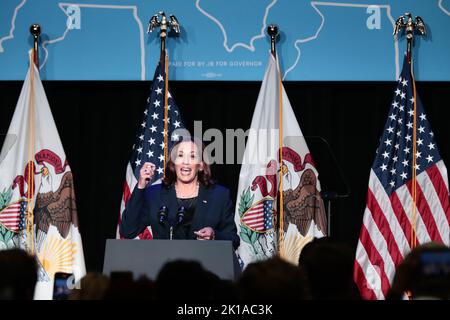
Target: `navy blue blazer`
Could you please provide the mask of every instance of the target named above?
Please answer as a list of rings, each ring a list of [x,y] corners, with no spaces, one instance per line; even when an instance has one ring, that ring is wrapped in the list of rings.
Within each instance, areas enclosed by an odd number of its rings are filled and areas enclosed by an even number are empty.
[[[139,189],[135,187],[131,196],[123,213],[120,228],[120,234],[126,238],[134,238],[143,231],[147,226],[151,226],[154,239],[169,239],[169,226],[158,222],[158,214],[162,206],[168,207],[168,221],[175,220],[178,209],[178,205],[174,185],[167,188],[160,184],[156,185],[152,185],[144,189]],[[212,227],[215,233],[215,239],[220,240],[231,240],[235,249],[239,246],[239,238],[237,235],[237,229],[234,220],[234,209],[229,190],[222,186],[216,184],[206,188],[200,185],[195,211],[192,222],[187,234],[187,239],[195,239],[198,237],[193,233],[205,227]],[[186,233],[182,233],[179,229],[175,228],[173,239],[186,239]]]

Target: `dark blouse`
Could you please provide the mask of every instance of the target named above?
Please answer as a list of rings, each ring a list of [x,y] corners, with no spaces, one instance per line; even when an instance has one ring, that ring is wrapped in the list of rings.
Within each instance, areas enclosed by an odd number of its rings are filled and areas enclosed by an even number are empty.
[[[192,224],[193,219],[197,203],[197,198],[199,197],[194,197],[192,198],[177,198],[178,207],[181,208],[183,207],[185,209],[184,214],[183,220],[181,224],[181,227],[185,236],[185,238],[188,238],[190,228]]]

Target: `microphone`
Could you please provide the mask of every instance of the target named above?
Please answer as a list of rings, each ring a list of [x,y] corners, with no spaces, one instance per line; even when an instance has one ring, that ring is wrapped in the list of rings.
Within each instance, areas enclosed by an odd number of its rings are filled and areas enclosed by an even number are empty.
[[[167,206],[164,205],[160,207],[158,214],[158,222],[161,224],[165,224],[167,222],[168,218],[168,210]]]
[[[185,219],[186,208],[184,206],[180,206],[177,213],[176,218],[176,224],[177,226],[183,224]]]
[[[167,206],[163,205],[164,206],[161,206],[158,212],[158,222],[163,225],[165,225],[168,221],[168,210]],[[169,230],[169,239],[172,240],[173,238],[173,227],[172,223],[170,223]]]

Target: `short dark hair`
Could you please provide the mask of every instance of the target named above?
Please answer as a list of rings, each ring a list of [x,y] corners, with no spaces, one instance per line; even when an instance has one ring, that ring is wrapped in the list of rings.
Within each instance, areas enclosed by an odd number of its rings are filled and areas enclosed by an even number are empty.
[[[243,300],[269,301],[274,300],[308,300],[311,298],[307,280],[305,275],[302,269],[286,261],[278,256],[276,256],[266,260],[250,263],[243,272],[238,282],[238,290],[240,299]],[[283,290],[283,295],[279,294]]]
[[[8,250],[0,251],[0,300],[32,300],[37,279],[38,267],[34,256],[29,255],[26,251],[19,249],[12,249]]]
[[[299,257],[299,267],[303,269],[307,278],[313,299],[324,300],[360,300],[360,294],[353,279],[354,257],[354,252],[348,244],[342,242],[338,242],[331,238],[326,237],[315,238],[304,246]]]
[[[203,165],[203,169],[198,171],[198,180],[201,185],[205,187],[211,187],[214,183],[211,177],[211,169],[209,164],[204,153],[205,148],[204,144],[194,137],[184,137],[176,142],[171,149],[169,158],[166,166],[165,175],[163,179],[163,185],[167,188],[173,185],[176,181],[177,177],[176,178],[175,164],[173,160],[171,155],[176,152],[180,144],[184,142],[190,142],[195,143],[199,152],[201,151],[200,157]]]
[[[215,284],[219,279],[206,270],[199,261],[178,259],[176,260],[167,262],[161,269],[158,274],[155,282],[156,294],[157,300],[164,300],[171,299],[174,301],[182,301],[186,300],[191,301],[196,300],[200,301],[209,300],[207,301],[213,300],[215,292],[214,293]]]
[[[425,296],[429,298],[440,299],[450,299],[450,277],[448,272],[440,274],[441,273],[429,274],[426,271],[427,263],[425,257],[430,254],[432,255],[441,253],[449,255],[450,248],[444,244],[435,242],[429,242],[421,244],[410,251],[401,263],[397,266],[392,285],[387,295],[387,300],[399,300],[403,298],[405,292],[409,292],[413,298],[420,298]],[[431,270],[436,271],[445,271],[441,267],[441,263],[445,264],[445,259],[435,264]]]

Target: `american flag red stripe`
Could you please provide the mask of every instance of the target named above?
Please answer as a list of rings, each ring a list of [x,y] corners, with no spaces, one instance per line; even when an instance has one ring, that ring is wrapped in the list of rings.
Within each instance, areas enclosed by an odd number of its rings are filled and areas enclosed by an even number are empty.
[[[442,208],[447,208],[445,215],[447,219],[447,221],[450,225],[450,210],[448,194],[448,189],[445,182],[442,178],[442,174],[440,170],[439,169],[438,165],[432,167],[427,170],[427,173],[431,180],[435,190],[436,190],[438,198],[441,204]],[[447,174],[446,171],[445,169],[445,174]]]
[[[123,200],[126,206],[126,204],[127,204],[131,196],[130,188],[128,184],[128,181],[125,181],[123,191]]]
[[[396,241],[395,241],[393,233],[391,229],[391,226],[386,217],[384,213],[380,207],[375,197],[370,189],[369,189],[368,193],[367,202],[368,207],[372,209],[372,217],[377,226],[386,242],[389,246],[389,252],[390,252],[395,265],[398,265],[402,260],[402,254],[401,254]]]
[[[448,208],[444,209],[441,204],[442,202],[439,198],[438,191],[434,188],[434,184],[428,173],[428,168],[420,177],[418,180],[423,196],[426,200],[428,206],[430,210],[430,216],[431,226],[434,226],[436,231],[436,235],[432,237],[433,241],[441,242],[443,243],[448,242],[450,228],[446,216],[447,211],[448,213]],[[433,187],[425,187],[428,185]],[[448,197],[448,191],[447,193],[447,199]]]
[[[124,237],[120,234],[119,230],[119,226],[121,222],[122,218],[122,214],[131,196],[132,191],[136,185],[137,181],[134,176],[132,170],[131,165],[128,163],[127,168],[126,179],[124,183],[120,212],[118,224],[116,232],[116,239],[124,239]],[[147,240],[153,239],[150,226],[146,228],[145,227],[144,231],[137,236],[136,239]]]
[[[396,192],[394,192],[390,197],[390,201],[395,215],[397,220],[399,221],[399,223],[403,228],[401,229],[405,238],[407,242],[407,243],[411,243],[411,233],[412,229],[411,228],[411,224],[402,205]],[[415,243],[419,243],[419,242],[416,235],[415,238]]]
[[[413,198],[408,188],[405,184],[395,192],[398,196],[401,204],[405,212],[412,229],[413,224],[412,209]],[[431,241],[431,239],[429,235],[425,225],[420,214],[417,214],[416,217],[416,226],[415,224],[417,245]]]
[[[372,170],[370,177],[369,189],[368,196],[373,195],[373,200],[376,204],[379,209],[379,212],[372,208],[371,212],[378,214],[382,214],[385,218],[388,223],[385,227],[389,227],[392,238],[397,244],[402,257],[405,255],[406,250],[409,250],[409,246],[408,243],[404,237],[404,233],[399,230],[404,230],[402,222],[400,224],[389,197],[378,178]],[[408,217],[405,215],[406,220],[409,222]],[[391,194],[398,196],[396,192]],[[381,219],[375,216],[374,219]]]
[[[264,229],[264,207],[263,209],[264,202],[260,202],[260,203],[247,211],[244,215],[242,219],[243,223],[244,223],[249,227],[252,229],[259,231]]]
[[[122,221],[122,213],[123,211],[122,206],[124,209],[129,200],[131,196],[130,187],[129,189],[128,181],[125,181],[124,184],[123,189],[122,202],[121,207],[121,211],[119,215],[119,219],[117,228],[116,233],[116,238],[119,239],[124,239],[124,237],[120,234],[119,227]]]
[[[433,197],[437,200],[433,203],[432,212],[438,211],[438,214],[432,214],[436,221],[436,224],[442,237],[445,237],[448,231],[442,228],[449,228],[450,222],[449,216],[450,212],[449,201],[448,194],[448,190],[440,174],[438,167],[439,163],[437,165],[427,169],[427,176],[424,177],[427,184],[432,184],[434,188],[427,189],[431,194],[426,193],[426,197],[429,198]]]
[[[359,290],[364,293],[364,295],[366,299],[374,300],[378,299],[371,287],[366,286],[367,281],[363,270],[357,257],[355,261],[354,268],[355,272],[354,273],[354,278],[355,282],[363,285],[364,287]]]
[[[407,183],[408,197],[401,197],[406,201],[402,203],[398,196],[398,192],[394,192],[390,197],[389,205],[392,209],[391,214],[402,228],[395,233],[395,241],[391,223],[387,223],[386,212],[380,208],[380,203],[386,204],[387,195],[376,197],[369,187],[368,194],[367,207],[363,226],[361,230],[359,245],[359,250],[364,249],[372,266],[383,266],[377,269],[381,278],[381,291],[376,295],[372,287],[368,284],[364,274],[363,269],[358,261],[355,261],[354,279],[359,285],[362,296],[367,299],[372,299],[376,296],[383,299],[391,286],[396,267],[404,258],[402,252],[409,252],[411,240],[411,222],[412,216],[408,217],[404,209],[412,206],[411,183]],[[417,193],[418,197],[417,214],[417,244],[433,241],[448,243],[449,226],[448,221],[448,191],[438,168],[439,163],[421,173],[417,178]],[[388,253],[385,259],[381,257],[380,252]],[[427,187],[427,194],[422,191],[423,187]],[[430,203],[434,205],[435,210],[430,209]],[[370,179],[378,179],[373,174]],[[442,238],[447,234],[447,242]],[[378,188],[376,193],[384,192]],[[373,182],[369,184],[374,186],[377,184]],[[390,269],[385,267],[390,264]],[[443,208],[447,208],[446,213]],[[371,232],[367,228],[372,228]],[[443,192],[446,196],[442,197]]]
[[[420,214],[425,224],[428,233],[431,239],[435,239],[442,243],[442,239],[440,236],[435,222],[427,201],[424,196],[421,189],[420,184],[416,180],[416,193],[417,199],[416,214]],[[412,190],[412,183],[410,182],[406,184],[412,196],[413,193]],[[416,178],[419,179],[419,177]]]
[[[0,223],[1,223],[7,228],[15,232],[19,232],[20,214],[20,210],[21,206],[20,202],[11,205],[1,211],[0,216]]]
[[[381,256],[381,253],[385,253],[388,251],[382,246],[386,244],[383,242],[380,237],[376,237],[373,241],[372,239],[374,231],[366,228],[366,225],[363,225],[361,229],[360,239],[360,243],[362,243],[367,253],[368,258],[371,264],[374,268],[380,279],[378,283],[376,283],[379,287],[381,281],[381,288],[382,292],[386,292],[390,287],[390,280],[387,275],[392,274],[393,264],[390,264],[389,258]],[[369,228],[374,226],[373,224],[369,224]],[[373,243],[376,241],[377,245]],[[385,250],[378,250],[383,249]]]

